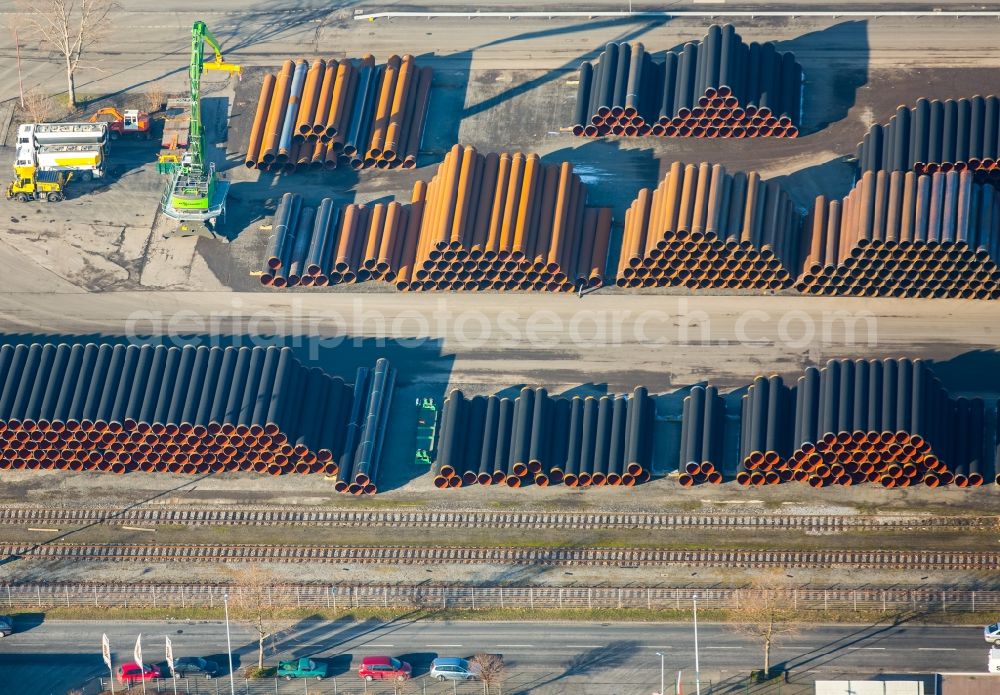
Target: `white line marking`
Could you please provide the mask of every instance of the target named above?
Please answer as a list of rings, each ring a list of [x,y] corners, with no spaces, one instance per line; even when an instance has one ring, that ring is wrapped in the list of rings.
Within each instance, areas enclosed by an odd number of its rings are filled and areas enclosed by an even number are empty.
[[[57,528],[44,528],[30,527],[26,530],[40,532],[58,532],[61,530]]]
[[[463,646],[460,644],[426,644],[425,647],[444,648],[459,648]]]
[[[918,651],[956,651],[956,648],[917,648]]]
[[[496,647],[510,647],[531,648],[535,645],[528,644],[497,644]]]
[[[363,646],[370,647],[394,647],[394,644],[380,643],[370,643],[366,645]]]
[[[884,650],[887,648],[877,647],[848,647],[848,649],[859,650]]]

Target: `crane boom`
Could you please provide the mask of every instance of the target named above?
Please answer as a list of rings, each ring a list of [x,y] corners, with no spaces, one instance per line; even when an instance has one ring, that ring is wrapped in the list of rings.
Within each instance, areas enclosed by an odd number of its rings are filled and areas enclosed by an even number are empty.
[[[206,161],[206,147],[201,112],[201,76],[204,70],[216,70],[240,74],[241,66],[225,62],[219,43],[201,20],[193,22],[191,36],[191,55],[189,67],[190,100],[191,104],[189,148],[173,175],[170,185],[164,196],[162,208],[166,215],[182,223],[182,232],[190,231],[184,222],[199,222],[209,224],[224,213],[225,196],[229,184],[218,186],[214,166]],[[214,53],[214,60],[205,61],[205,44],[209,45]]]

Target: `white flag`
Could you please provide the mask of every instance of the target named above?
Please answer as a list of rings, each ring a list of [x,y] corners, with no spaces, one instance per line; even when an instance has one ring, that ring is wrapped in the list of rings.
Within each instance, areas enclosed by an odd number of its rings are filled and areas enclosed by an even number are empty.
[[[134,659],[135,663],[139,666],[140,670],[144,670],[144,667],[142,659],[141,633],[137,638],[134,650]]]
[[[172,648],[172,644],[169,635],[165,637],[166,660],[170,671],[173,672],[174,668],[174,658]]]
[[[110,670],[112,666],[109,640],[106,634],[102,634],[102,656],[105,663]]]

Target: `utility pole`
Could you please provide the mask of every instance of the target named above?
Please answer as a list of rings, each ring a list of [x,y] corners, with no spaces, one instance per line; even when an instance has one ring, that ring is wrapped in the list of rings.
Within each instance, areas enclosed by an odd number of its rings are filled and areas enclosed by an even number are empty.
[[[700,671],[699,660],[698,637],[697,606],[697,601],[698,595],[696,594],[692,597],[693,601],[694,634],[695,648],[695,668],[696,690],[696,695],[700,695]]]
[[[20,106],[23,111],[25,107],[24,96],[23,83],[21,69],[21,64],[19,48],[19,43],[16,26],[12,27],[15,44],[17,64],[20,101]]]
[[[663,653],[657,652],[656,655],[660,656],[661,664],[661,682],[660,695],[665,695],[664,688],[665,690],[665,681],[664,660],[665,658]]]
[[[231,695],[235,695],[235,685],[233,669],[231,640],[228,610],[228,592],[226,592],[223,597],[224,601],[225,619],[226,625],[227,649],[227,653],[229,665],[229,669],[231,690]]]

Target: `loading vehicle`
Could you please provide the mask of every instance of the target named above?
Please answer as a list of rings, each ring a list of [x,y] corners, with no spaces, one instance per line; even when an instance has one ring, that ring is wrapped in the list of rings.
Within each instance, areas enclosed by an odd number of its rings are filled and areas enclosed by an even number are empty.
[[[149,114],[135,109],[128,109],[121,111],[114,107],[106,107],[100,109],[90,118],[90,122],[103,122],[108,124],[110,139],[115,140],[124,135],[134,135],[142,139],[148,139],[150,135],[151,124]]]
[[[15,167],[15,179],[8,185],[5,196],[9,199],[15,199],[21,202],[29,202],[35,200],[57,202],[64,200],[66,195],[66,186],[73,174],[59,171],[48,171],[40,170],[33,166]]]
[[[38,170],[52,172],[73,172],[80,180],[87,181],[105,176],[109,137],[108,124],[103,122],[86,123],[29,123],[19,125],[17,137],[15,167],[34,167]]]
[[[188,148],[175,166],[161,203],[162,213],[180,223],[172,235],[189,236],[195,234],[217,239],[214,229],[218,219],[224,216],[229,183],[218,179],[214,164],[206,160],[206,144],[201,114],[200,83],[203,70],[213,70],[241,74],[241,67],[224,61],[219,43],[201,20],[192,25],[191,57],[189,67],[190,109],[190,127]],[[214,50],[215,61],[206,61],[204,56],[206,43]]]

